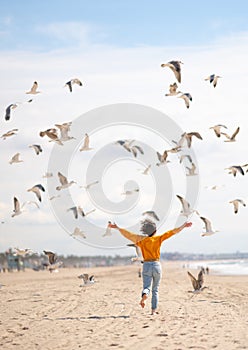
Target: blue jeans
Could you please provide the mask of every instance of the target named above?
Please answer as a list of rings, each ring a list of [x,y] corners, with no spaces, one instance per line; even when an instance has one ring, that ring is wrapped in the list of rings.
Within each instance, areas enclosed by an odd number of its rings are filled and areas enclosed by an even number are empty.
[[[143,295],[144,294],[149,295],[152,287],[152,298],[151,302],[152,306],[152,310],[153,310],[157,309],[158,303],[158,291],[162,273],[161,265],[159,261],[156,261],[152,262],[144,262],[143,265],[142,278],[143,276],[143,286],[142,297]]]

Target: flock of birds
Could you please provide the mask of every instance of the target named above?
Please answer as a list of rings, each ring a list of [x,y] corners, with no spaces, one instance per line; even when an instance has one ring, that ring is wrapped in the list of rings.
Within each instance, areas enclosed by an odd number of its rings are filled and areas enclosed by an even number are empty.
[[[170,158],[170,154],[177,154],[180,163],[184,164],[187,171],[186,176],[192,176],[197,175],[197,168],[190,154],[187,154],[187,150],[192,146],[193,139],[204,140],[198,131],[183,132],[179,140],[171,140],[172,147],[166,150],[162,153],[156,151],[157,159],[157,163],[153,165],[160,167],[166,165],[171,162]],[[62,147],[65,142],[75,139],[70,134],[72,122],[60,124],[56,124],[52,127],[39,132],[39,136],[42,138],[46,137],[49,142],[54,142]],[[189,108],[192,101],[191,93],[178,91],[178,83],[181,84],[181,61],[171,61],[160,66],[164,68],[167,67],[171,69],[174,74],[177,81],[169,85],[169,92],[165,96],[176,96],[184,100],[186,107]],[[201,236],[209,236],[219,231],[213,230],[212,225],[209,219],[200,215],[181,195],[176,195],[182,206],[181,214],[187,218],[195,212],[205,224],[205,231]],[[227,127],[221,123],[210,127],[218,138],[224,138],[224,142],[236,142],[241,127],[237,127],[232,133],[226,133]],[[143,155],[144,151],[136,140],[125,140],[116,140],[114,144],[118,145],[125,151],[130,153],[136,158]],[[27,205],[34,205],[38,210],[40,207],[36,201],[27,201],[22,204],[15,195],[13,199],[14,207],[12,217],[19,216]],[[55,190],[59,192],[77,183],[73,180],[69,181],[59,170],[57,174],[59,183]],[[243,176],[248,172],[248,164],[242,165],[233,165],[225,169],[235,177],[239,174]],[[12,117],[12,113],[19,105],[32,103],[33,99],[22,102],[14,102],[7,106],[4,119],[7,123]],[[97,210],[95,209],[85,212],[79,204],[66,210],[73,213],[74,219],[87,216]],[[26,190],[33,193],[38,201],[42,202],[43,193],[46,191],[43,184],[39,183]],[[49,258],[49,267],[50,271],[59,267],[61,263],[54,260],[55,254],[51,252],[43,251]],[[247,206],[243,199],[236,198],[230,201],[233,206],[235,215],[237,214],[240,206]],[[73,78],[65,84],[71,94],[75,85],[83,86],[82,82],[77,78]],[[90,146],[90,138],[86,132],[82,146],[79,150],[81,152],[93,150]],[[19,130],[15,128],[6,132],[1,135],[2,141],[17,135]],[[13,155],[9,161],[10,165],[24,162],[19,152]],[[38,89],[38,84],[35,80],[30,90],[25,93],[29,95],[36,95],[42,93]],[[220,76],[212,74],[204,79],[210,82],[215,89]],[[43,151],[42,147],[38,142],[29,146],[38,157]],[[148,210],[141,215],[146,216],[153,220],[160,221],[158,216],[154,211]],[[78,227],[76,227],[70,236],[77,237],[86,238],[85,233]],[[148,166],[141,170],[143,175],[149,175],[153,164],[149,164]],[[139,191],[138,187],[121,193],[121,195],[131,195]],[[100,182],[97,180],[82,187],[87,191],[93,186],[97,185]],[[111,229],[108,224],[103,237],[111,235]],[[51,173],[45,173],[42,178],[49,178],[54,175]],[[140,253],[135,246],[137,253],[137,257],[132,259],[141,259]],[[60,193],[49,198],[51,200],[60,197]],[[25,255],[31,251],[27,249]],[[20,249],[16,252],[21,255]]]

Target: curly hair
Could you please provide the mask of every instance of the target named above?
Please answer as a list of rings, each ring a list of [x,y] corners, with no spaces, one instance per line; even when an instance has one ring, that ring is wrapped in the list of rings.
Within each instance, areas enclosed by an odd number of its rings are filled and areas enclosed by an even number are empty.
[[[143,234],[151,237],[152,236],[156,233],[156,226],[155,222],[152,221],[148,219],[146,219],[141,222],[141,226],[140,230]]]

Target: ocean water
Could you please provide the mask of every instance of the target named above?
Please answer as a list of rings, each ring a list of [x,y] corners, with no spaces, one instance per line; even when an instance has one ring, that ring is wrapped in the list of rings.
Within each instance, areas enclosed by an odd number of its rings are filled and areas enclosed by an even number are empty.
[[[193,268],[199,269],[201,266],[205,268],[208,266],[210,271],[210,273],[214,274],[229,275],[248,275],[248,259],[237,259],[233,260],[225,260],[203,261],[199,261],[196,263],[190,263],[189,266]]]

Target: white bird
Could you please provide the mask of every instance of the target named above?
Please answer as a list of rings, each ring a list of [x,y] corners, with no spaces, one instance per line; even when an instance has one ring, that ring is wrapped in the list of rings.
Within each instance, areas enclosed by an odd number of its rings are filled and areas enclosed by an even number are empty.
[[[209,77],[205,78],[205,81],[208,81],[209,79],[210,83],[213,83],[214,88],[216,87],[218,79],[222,77],[214,74],[211,74]]]
[[[7,133],[2,134],[1,139],[2,137],[4,141],[5,139],[14,135],[16,135],[16,132],[19,130],[17,129],[13,129],[6,132]]]
[[[236,165],[232,166],[231,166],[227,168],[225,168],[225,170],[229,170],[228,174],[229,172],[229,174],[233,174],[233,175],[235,178],[238,172],[243,175],[244,175],[244,171],[242,167],[238,165],[239,166],[234,166]]]
[[[230,136],[226,133],[222,133],[224,132],[220,133],[223,135],[228,139],[223,142],[235,142],[236,140],[235,138],[238,133],[239,133],[240,129],[240,128],[239,126],[231,136]]]
[[[236,199],[228,202],[232,204],[233,204],[234,208],[234,213],[237,214],[238,212],[239,206],[240,204],[244,206],[245,207],[246,207],[246,203],[242,200],[240,199]]]
[[[136,257],[132,258],[131,259],[132,262],[139,261],[143,262],[143,258],[141,249],[135,244],[130,243],[132,244],[127,244],[128,247],[134,247],[136,251]]]
[[[146,211],[141,214],[143,215],[147,215],[158,221],[160,220],[158,216],[155,212],[155,211],[148,210],[150,211]]]
[[[22,209],[23,208],[25,203],[21,206],[19,201],[15,196],[14,198],[14,208],[13,212],[15,212],[10,216],[14,217],[21,214],[23,212]]]
[[[107,236],[111,236],[112,234],[111,225],[111,221],[108,221],[108,224],[106,229],[103,235],[101,236],[103,237]]]
[[[190,102],[192,102],[192,97],[190,93],[183,93],[179,96],[178,97],[178,98],[182,98],[184,101],[187,108],[191,107],[190,106]]]
[[[81,287],[89,285],[93,285],[95,282],[94,275],[89,276],[89,274],[85,273],[78,276],[79,279],[82,279],[83,283],[84,284],[79,286]]]
[[[163,154],[161,154],[158,152],[157,151],[157,156],[159,161],[160,162],[155,164],[158,166],[169,163],[171,161],[167,160],[168,154],[169,153],[165,150]]]
[[[20,159],[20,153],[16,153],[11,159],[9,162],[9,164],[18,163],[22,162],[24,161]]]
[[[191,209],[189,202],[184,199],[184,198],[179,195],[176,195],[177,197],[180,201],[182,205],[181,215],[185,216],[187,217],[195,212],[198,216],[199,215],[198,211]]]
[[[33,192],[36,196],[41,203],[41,194],[40,190],[41,191],[45,192],[45,188],[40,184],[38,184],[27,190],[29,192]]]
[[[183,62],[179,61],[174,61],[174,60],[167,63],[163,64],[161,64],[161,67],[169,67],[173,72],[178,82],[181,83],[181,64],[183,64]]]
[[[92,182],[84,186],[80,186],[81,189],[82,187],[86,189],[87,191],[90,187],[94,186],[94,185],[99,183],[98,179],[97,181]]]
[[[55,126],[59,129],[60,133],[60,138],[58,139],[62,142],[69,141],[67,140],[76,139],[72,136],[69,136],[68,134],[70,130],[70,125],[71,127],[72,122],[66,122],[68,123],[59,124],[55,124]]]
[[[80,152],[83,151],[88,151],[94,149],[90,147],[89,148],[89,143],[90,141],[89,136],[86,132],[85,135],[83,146],[80,148]]]
[[[221,128],[223,128],[227,129],[227,128],[226,126],[221,124],[217,124],[217,125],[211,127],[208,129],[213,129],[217,137],[220,137],[222,133],[221,132]]]
[[[81,86],[83,85],[81,81],[79,79],[75,78],[73,79],[72,79],[65,84],[65,86],[68,86],[70,92],[72,92],[72,85],[76,84],[80,86]]]
[[[190,169],[190,167],[186,167],[186,168],[188,171],[189,172],[185,175],[189,176],[193,176],[198,174],[194,171],[196,171],[196,166],[192,161],[192,165]]]
[[[151,168],[151,164],[149,165],[144,169],[140,169],[138,170],[142,171],[142,175],[148,175],[149,172]]]
[[[201,140],[202,140],[202,136],[197,132],[188,132],[190,133],[184,132],[186,133],[182,134],[182,138],[183,137],[186,139],[188,147],[190,148],[192,143],[192,137],[194,136]]]
[[[16,255],[18,255],[24,257],[28,255],[33,253],[31,249],[27,248],[23,249],[20,249],[15,247],[14,249],[16,250]]]
[[[46,172],[42,177],[44,178],[48,178],[53,177],[53,173],[50,172]]]
[[[73,181],[68,182],[67,178],[59,172],[58,173],[59,180],[61,184],[61,186],[57,186],[56,189],[57,191],[58,189],[58,191],[69,187],[73,184],[77,184],[75,183],[77,182]]]
[[[76,237],[76,236],[81,237],[85,239],[86,239],[86,235],[85,234],[82,230],[81,231],[79,227],[75,227],[75,228],[72,234],[71,235],[71,236]]]
[[[136,158],[139,150],[140,155],[141,154],[144,154],[144,152],[142,148],[138,145],[134,145],[132,144],[136,141],[134,140],[119,140],[115,142],[120,145],[129,152],[131,152],[134,156]]]
[[[182,92],[178,91],[177,92],[178,84],[177,86],[176,82],[172,84],[170,84],[169,89],[169,93],[165,94],[165,96],[174,96]]]
[[[131,190],[127,190],[120,194],[125,195],[131,195],[135,193],[135,192],[139,192],[139,189],[135,189]]]
[[[26,92],[26,94],[37,94],[41,92],[42,91],[37,91],[38,87],[38,84],[36,80],[33,84],[33,85],[30,90],[31,91]]]
[[[29,148],[33,148],[36,154],[37,155],[38,155],[43,151],[40,145],[34,144],[32,145],[30,145]]]
[[[216,230],[215,232],[212,228],[212,225],[210,221],[207,218],[203,217],[200,216],[200,217],[203,221],[205,225],[205,232],[200,235],[203,236],[208,236],[212,235],[217,232],[220,232]]]

